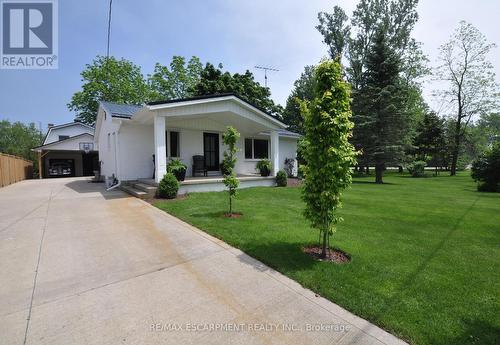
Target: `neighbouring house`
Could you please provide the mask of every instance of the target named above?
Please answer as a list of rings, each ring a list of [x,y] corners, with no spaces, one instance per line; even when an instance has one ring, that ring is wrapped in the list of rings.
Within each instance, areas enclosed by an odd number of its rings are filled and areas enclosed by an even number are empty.
[[[222,136],[228,126],[232,126],[242,134],[238,143],[237,163],[235,169],[242,188],[253,186],[274,186],[277,171],[284,168],[286,158],[296,159],[297,143],[300,135],[286,130],[286,125],[232,93],[156,102],[141,106],[100,102],[96,123],[95,141],[99,148],[99,158],[101,166],[101,175],[105,177],[108,185],[130,181],[154,184],[159,182],[166,172],[169,160],[173,158],[181,159],[187,166],[186,180],[181,183],[180,193],[196,191],[224,190],[220,169],[225,149]],[[270,159],[273,168],[270,177],[261,177],[256,169],[256,163],[262,159]],[[193,174],[193,165],[195,156],[202,161],[207,174]]]
[[[42,145],[31,149],[38,153],[38,160],[40,168],[40,178],[59,177],[70,177],[89,176],[93,175],[95,170],[99,170],[97,146],[94,143],[94,128],[83,123],[75,122],[58,125],[49,125],[48,131],[43,141]]]

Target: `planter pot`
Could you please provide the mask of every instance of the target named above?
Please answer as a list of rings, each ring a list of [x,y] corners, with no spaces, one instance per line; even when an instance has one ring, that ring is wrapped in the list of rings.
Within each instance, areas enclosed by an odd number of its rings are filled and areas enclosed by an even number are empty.
[[[260,173],[262,177],[266,177],[270,175],[271,172],[270,169],[264,168],[266,169],[260,169]]]
[[[185,180],[186,170],[184,169],[185,170],[180,170],[173,172],[173,173],[177,179],[179,181],[183,181]]]

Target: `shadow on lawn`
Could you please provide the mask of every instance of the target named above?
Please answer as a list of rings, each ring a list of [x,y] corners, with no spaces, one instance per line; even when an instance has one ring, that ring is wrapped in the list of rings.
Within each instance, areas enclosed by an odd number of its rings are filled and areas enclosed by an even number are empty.
[[[485,320],[462,320],[462,322],[465,326],[465,330],[460,334],[458,334],[454,337],[446,340],[442,343],[451,344],[471,344],[475,345],[490,344],[500,344],[500,328],[492,324]]]
[[[375,181],[367,181],[353,180],[352,183],[355,184],[371,184],[376,185]],[[385,182],[382,184],[379,185],[398,185],[400,184],[389,182]]]
[[[296,243],[285,243],[276,242],[265,245],[254,246],[242,249],[245,253],[238,255],[238,259],[244,263],[249,264],[255,269],[259,271],[264,271],[268,270],[268,266],[282,272],[290,272],[308,269],[317,263],[317,262],[302,251],[302,244]]]
[[[452,237],[454,233],[459,227],[460,223],[464,220],[468,213],[472,210],[479,199],[479,197],[477,197],[468,208],[464,210],[462,215],[453,225],[446,234],[428,256],[424,258],[420,265],[402,281],[401,285],[397,288],[395,293],[387,299],[385,305],[373,316],[373,320],[380,321],[380,318],[390,312],[401,300],[402,295],[414,286],[415,282],[420,274],[426,269],[431,261],[435,258],[437,254],[443,247],[448,240]],[[476,335],[478,336],[487,337],[492,336],[486,334]],[[465,344],[457,339],[457,344]],[[444,342],[448,344],[456,344],[453,342]],[[477,344],[482,344],[482,342],[478,342]],[[490,331],[494,328],[490,327]]]
[[[224,216],[224,214],[228,211],[217,211],[215,212],[196,213],[188,215],[191,217],[198,218],[220,218]]]

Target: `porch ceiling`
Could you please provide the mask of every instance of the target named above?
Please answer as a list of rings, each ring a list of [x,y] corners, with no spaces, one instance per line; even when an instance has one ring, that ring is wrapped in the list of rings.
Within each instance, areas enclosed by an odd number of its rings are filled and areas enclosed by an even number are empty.
[[[152,123],[155,115],[165,117],[167,127],[174,125],[185,128],[207,129],[200,125],[207,119],[212,121],[225,129],[226,126],[230,125],[242,131],[249,131],[252,133],[273,130],[285,129],[286,125],[267,114],[249,104],[234,96],[226,96],[212,99],[207,99],[150,105],[142,111],[134,115],[134,120],[144,123]]]
[[[227,126],[231,126],[237,129],[240,133],[251,134],[257,134],[270,129],[270,128],[259,123],[243,117],[231,112],[218,112],[220,113],[202,114],[197,114],[177,116],[170,116],[166,118],[166,128],[177,128],[199,130],[207,130],[221,132],[225,131]]]

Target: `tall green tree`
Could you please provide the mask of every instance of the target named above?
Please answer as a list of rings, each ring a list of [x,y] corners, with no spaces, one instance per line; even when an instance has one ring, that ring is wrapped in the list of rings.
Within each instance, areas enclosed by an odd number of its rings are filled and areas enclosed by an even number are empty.
[[[426,113],[424,117],[418,125],[417,128],[417,133],[413,140],[413,153],[417,156],[417,160],[427,161],[431,161],[431,164],[437,167],[444,165],[444,156],[446,153],[446,142],[445,135],[444,120],[435,113],[431,111]]]
[[[482,114],[478,122],[477,126],[482,133],[486,136],[487,140],[487,145],[490,145],[497,141],[500,141],[500,112],[493,112],[489,113]]]
[[[9,154],[21,157],[34,162],[34,171],[38,172],[38,163],[35,152],[31,151],[32,148],[41,145],[42,139],[42,134],[37,128],[34,123],[25,124],[20,122],[11,122],[7,120],[2,120],[0,123],[0,152]]]
[[[324,43],[328,46],[330,58],[342,58],[350,40],[350,27],[347,23],[349,19],[344,10],[338,6],[334,6],[332,13],[322,12],[318,13],[319,24],[315,28],[323,35]]]
[[[376,183],[383,183],[383,173],[388,163],[400,165],[405,156],[405,151],[410,144],[409,114],[406,108],[407,89],[401,87],[401,61],[394,49],[390,46],[386,26],[382,24],[377,31],[367,56],[366,72],[366,80],[360,91],[360,108],[364,121],[358,124],[363,127],[367,136],[363,150],[365,155],[375,164]]]
[[[377,29],[383,24],[386,28],[386,41],[400,61],[400,73],[402,80],[399,87],[408,89],[404,105],[410,115],[408,129],[411,135],[415,134],[416,125],[425,113],[425,103],[422,96],[420,82],[423,77],[429,74],[429,69],[425,66],[428,60],[422,52],[420,43],[410,36],[418,17],[417,8],[418,0],[360,0],[352,14],[349,23],[342,8],[335,6],[332,13],[321,12],[318,16],[320,22],[317,27],[329,49],[330,56],[334,58],[340,54],[346,66],[346,76],[352,87],[352,94],[353,100],[352,107],[355,126],[352,140],[357,149],[364,150],[372,141],[370,132],[366,132],[367,127],[360,125],[367,120],[365,116],[366,112],[361,101],[361,90],[366,83],[369,52],[376,36]],[[374,164],[368,156],[361,155],[357,161],[362,165]]]
[[[142,104],[148,101],[150,97],[150,91],[139,67],[127,60],[123,59],[119,60],[113,57],[97,56],[91,64],[87,64],[81,75],[83,84],[82,89],[74,94],[68,106],[69,110],[76,112],[76,119],[90,125],[94,124],[97,116],[98,105],[100,100],[128,104]]]
[[[496,83],[492,64],[487,59],[487,55],[496,45],[487,42],[485,36],[471,24],[461,21],[458,28],[453,33],[450,40],[440,47],[440,65],[436,70],[436,77],[448,83],[447,88],[441,89],[436,92],[443,100],[443,104],[447,104],[451,107],[446,109],[454,120],[455,125],[451,147],[451,161],[450,174],[455,176],[459,155],[468,126],[472,123],[474,118],[489,113],[493,110],[498,108],[499,89]]]
[[[285,108],[283,112],[283,122],[288,125],[288,128],[292,131],[302,134],[304,133],[303,123],[304,121],[300,109],[300,101],[311,101],[314,96],[314,66],[306,66],[299,79],[294,82],[294,89],[287,99]]]
[[[237,73],[233,74],[223,70],[222,64],[219,64],[217,68],[213,65],[207,62],[201,73],[200,81],[195,85],[191,91],[193,95],[199,96],[226,93],[233,93],[252,104],[277,118],[281,118],[283,110],[281,106],[275,104],[271,97],[270,89],[261,85],[254,78],[253,74],[248,70],[242,74]]]
[[[200,80],[200,76],[203,69],[203,65],[198,57],[194,56],[186,63],[186,59],[181,56],[174,56],[169,66],[166,66],[156,63],[153,74],[149,76],[148,83],[152,93],[150,98],[156,100],[166,100],[184,98],[192,96],[192,91],[195,86]]]
[[[305,148],[304,153],[307,164],[304,168],[305,178],[303,190],[303,199],[306,203],[305,216],[310,222],[311,226],[320,232],[322,251],[322,258],[326,257],[330,236],[335,230],[335,225],[343,219],[338,214],[338,209],[341,205],[342,191],[351,184],[351,174],[350,167],[355,164],[355,149],[349,142],[352,131],[353,125],[350,119],[351,115],[350,106],[350,91],[349,86],[343,79],[340,61],[325,60],[315,68],[314,74],[315,78],[314,97],[310,103],[302,102],[302,109],[305,122],[305,136],[308,142]]]
[[[228,126],[226,131],[223,135],[223,143],[227,146],[227,150],[224,153],[223,165],[224,167],[224,177],[223,181],[228,189],[229,197],[229,216],[233,215],[233,200],[236,196],[237,192],[237,189],[239,185],[239,181],[234,170],[237,161],[236,154],[238,150],[236,144],[241,134],[232,126]]]

